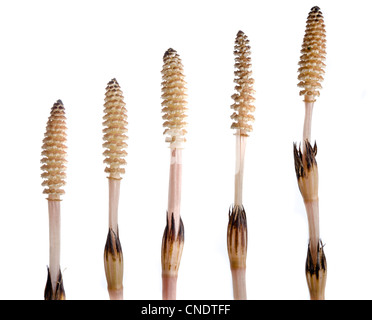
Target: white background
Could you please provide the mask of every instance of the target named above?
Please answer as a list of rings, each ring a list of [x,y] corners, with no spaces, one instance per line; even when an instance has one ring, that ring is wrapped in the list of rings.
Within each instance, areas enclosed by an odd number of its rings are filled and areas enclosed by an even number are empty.
[[[119,215],[120,236],[125,260],[124,295],[125,299],[161,299],[161,274],[160,251],[167,204],[169,159],[169,149],[164,140],[161,115],[161,74],[163,53],[170,47],[177,50],[183,62],[189,95],[188,140],[183,153],[184,167],[181,214],[185,225],[185,244],[179,274],[177,299],[232,299],[231,277],[226,247],[226,232],[229,208],[233,200],[235,138],[231,129],[234,59],[233,50],[236,33],[242,29],[250,39],[256,102],[254,130],[248,140],[243,195],[248,220],[247,299],[309,299],[304,272],[308,237],[307,218],[296,180],[293,161],[293,142],[301,141],[304,109],[297,85],[297,69],[307,16],[312,6],[318,5],[323,13],[327,32],[327,66],[320,97],[315,104],[312,136],[318,143],[320,228],[328,264],[326,299],[372,299],[372,280],[371,135],[372,97],[370,32],[372,28],[369,1],[134,1],[0,1],[0,128],[1,146],[0,169],[0,299],[42,299],[47,275],[48,253],[48,225],[47,202],[43,193],[40,165],[42,140],[51,107],[57,99],[62,99],[66,109],[68,131],[68,161],[66,193],[62,202],[62,244],[61,265],[67,299],[108,299],[103,263],[103,252],[108,229],[108,185],[103,165],[102,130],[103,102],[107,82],[116,77],[123,91],[128,111],[128,150],[126,173],[122,181]]]

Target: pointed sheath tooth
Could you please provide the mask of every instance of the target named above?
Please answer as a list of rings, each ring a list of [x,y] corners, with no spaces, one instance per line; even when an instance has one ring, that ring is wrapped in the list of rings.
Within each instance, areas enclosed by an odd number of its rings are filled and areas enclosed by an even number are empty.
[[[44,194],[48,194],[48,199],[58,200],[65,191],[61,188],[65,185],[66,155],[66,124],[65,109],[61,100],[58,100],[53,106],[49,117],[47,123],[43,141],[42,150],[41,169],[43,172],[41,176],[43,179],[42,186],[46,187],[43,192]]]
[[[319,7],[313,7],[308,15],[305,33],[303,40],[298,72],[298,80],[300,80],[298,87],[302,88],[299,95],[305,95],[305,100],[311,96],[314,102],[316,97],[320,95],[319,91],[321,88],[321,82],[323,81],[323,77],[325,64],[324,64],[326,53],[326,34],[324,21],[322,13]]]
[[[66,298],[63,283],[61,271],[59,269],[59,274],[56,288],[54,292],[53,292],[49,268],[48,269],[48,274],[47,281],[44,293],[44,300],[66,300]]]
[[[231,269],[246,269],[247,245],[247,227],[246,214],[243,206],[237,205],[233,205],[232,211],[230,208],[229,215],[229,221],[227,233],[227,246]]]
[[[109,228],[107,239],[104,251],[104,265],[107,282],[109,292],[123,289],[123,273],[124,269],[123,256],[122,250],[118,234],[115,233],[112,228]]]
[[[294,158],[295,170],[297,178],[299,188],[304,201],[309,201],[318,199],[318,169],[316,159],[317,149],[317,145],[315,141],[313,148],[307,139],[305,145],[304,152],[301,152],[301,147],[297,148],[296,144],[294,144]]]
[[[322,241],[319,240],[317,251],[317,255],[316,260],[311,256],[310,244],[308,247],[307,255],[305,272],[311,300],[321,300],[325,299],[325,291],[327,275],[327,265],[326,258],[324,253]],[[313,261],[314,261],[316,261],[315,265]]]
[[[175,229],[175,225],[174,216],[172,213],[170,226],[167,217],[167,221],[163,236],[162,243],[162,252],[161,256],[162,270],[162,275],[169,277],[177,277],[181,259],[184,243],[184,226],[181,218],[180,217],[179,229],[177,232]]]
[[[236,92],[231,96],[234,101],[230,108],[235,112],[230,116],[233,121],[231,128],[237,130],[239,130],[241,135],[248,136],[248,133],[252,131],[252,126],[251,124],[255,119],[252,113],[256,108],[253,104],[254,100],[253,94],[255,92],[253,88],[254,80],[251,76],[252,73],[251,68],[251,62],[249,41],[246,35],[241,30],[236,35],[234,55],[236,56],[235,61],[235,65],[236,70],[234,71],[235,77],[234,81],[237,85],[235,87]]]
[[[187,103],[186,98],[187,97],[182,62],[176,50],[170,48],[165,53],[163,57],[162,82],[162,106],[163,118],[165,121],[163,125],[166,129],[163,133],[167,135],[166,142],[170,142],[170,147],[175,147],[182,148],[183,143],[186,141],[185,136],[187,132],[185,128],[187,124],[185,120],[186,120]]]
[[[104,141],[103,146],[105,150],[103,154],[105,156],[104,163],[107,164],[105,171],[108,175],[108,178],[121,179],[121,177],[125,172],[124,166],[126,165],[125,157],[128,153],[124,150],[128,147],[126,143],[127,138],[126,134],[127,130],[127,112],[124,101],[123,94],[119,85],[115,78],[108,83],[106,88],[104,108],[103,125],[104,127],[103,132],[104,134],[103,139]]]

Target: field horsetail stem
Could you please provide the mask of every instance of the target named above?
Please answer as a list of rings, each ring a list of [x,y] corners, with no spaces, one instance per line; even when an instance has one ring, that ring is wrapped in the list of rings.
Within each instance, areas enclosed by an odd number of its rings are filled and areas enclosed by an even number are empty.
[[[299,73],[298,79],[301,81],[297,85],[302,89],[299,94],[304,96],[305,112],[302,147],[294,144],[294,159],[296,175],[299,187],[305,206],[308,218],[309,236],[309,243],[307,253],[305,272],[311,300],[321,300],[325,299],[325,289],[327,274],[327,265],[322,242],[320,238],[319,223],[318,175],[318,170],[317,163],[315,158],[317,153],[317,144],[311,145],[311,136],[312,116],[314,104],[321,88],[325,66],[324,62],[326,53],[326,41],[324,19],[319,7],[315,6],[311,10],[308,16],[305,34],[303,41],[298,71]]]
[[[60,248],[61,236],[60,212],[61,196],[65,193],[62,188],[65,184],[66,156],[66,124],[65,109],[61,100],[58,100],[53,106],[47,123],[43,141],[42,150],[41,169],[43,172],[41,176],[43,180],[42,186],[46,187],[42,193],[47,194],[49,219],[49,263],[47,281],[44,293],[44,300],[65,300],[65,294],[60,266]]]
[[[242,198],[245,150],[248,133],[252,131],[252,126],[251,124],[254,120],[252,113],[255,109],[253,96],[254,92],[253,86],[254,80],[251,76],[251,62],[249,41],[246,35],[240,30],[236,36],[234,49],[235,61],[235,77],[234,81],[236,84],[235,88],[236,92],[231,96],[234,101],[231,107],[234,111],[231,117],[233,121],[231,128],[235,130],[236,140],[236,159],[234,203],[229,213],[229,220],[227,234],[227,246],[232,276],[233,291],[235,300],[246,300],[247,296],[246,291],[246,269],[247,247],[247,228],[246,213],[243,204]]]
[[[104,135],[103,137],[105,150],[103,154],[105,157],[104,163],[107,165],[104,171],[108,174],[109,204],[109,228],[104,253],[104,264],[109,296],[111,300],[123,300],[123,280],[124,266],[122,249],[119,238],[118,217],[118,212],[120,192],[120,183],[125,170],[123,167],[126,163],[124,158],[128,154],[125,150],[127,146],[126,142],[127,138],[126,134],[127,130],[127,112],[124,101],[123,94],[116,79],[112,79],[107,85],[104,105],[103,130]]]
[[[166,139],[170,146],[170,164],[168,202],[166,225],[162,241],[161,255],[162,271],[162,296],[163,300],[175,300],[176,298],[178,271],[182,254],[184,241],[184,228],[180,213],[182,176],[182,151],[186,133],[185,126],[186,113],[187,109],[185,79],[184,81],[183,66],[180,58],[175,50],[170,48],[165,53],[163,57],[162,82],[162,108],[164,123]]]

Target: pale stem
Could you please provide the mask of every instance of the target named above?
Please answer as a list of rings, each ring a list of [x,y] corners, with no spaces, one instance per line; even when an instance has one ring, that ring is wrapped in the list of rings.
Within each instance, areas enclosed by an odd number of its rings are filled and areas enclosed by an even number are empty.
[[[314,264],[316,264],[317,256],[317,252],[318,244],[320,239],[319,224],[319,202],[317,198],[316,200],[306,201],[305,200],[305,205],[307,213],[308,221],[309,232],[310,250],[311,254]]]
[[[231,269],[232,274],[233,290],[234,300],[245,300],[247,299],[246,292],[246,269],[244,268],[239,268],[235,269]]]
[[[59,277],[60,267],[60,229],[61,231],[60,224],[60,201],[56,200],[52,200],[48,199],[49,226],[49,269],[52,287],[52,291],[55,292],[57,286],[57,282]]]
[[[312,101],[307,101],[309,100],[305,99],[305,113],[303,131],[303,142],[305,146],[305,142],[307,139],[310,143],[311,141],[311,132],[312,118],[314,102],[312,98],[307,98]]]
[[[240,130],[238,130],[236,134],[236,156],[235,179],[235,186],[234,205],[237,206],[242,206],[242,198],[243,182],[244,164],[245,150],[247,137],[240,134]]]
[[[182,173],[182,149],[176,148],[171,148],[171,157],[170,166],[169,183],[168,206],[168,225],[171,226],[171,219],[172,213],[174,217],[176,234],[178,233],[180,221],[180,211],[181,195]]]
[[[109,178],[108,180],[109,186],[109,228],[111,228],[118,236],[118,208],[119,204],[120,188],[120,181],[122,180]]]
[[[123,300],[123,290],[122,288],[120,289],[108,289],[109,295],[110,300]]]
[[[108,178],[109,190],[109,229],[112,229],[118,238],[118,211],[120,192],[120,184],[121,180],[114,178]],[[110,300],[123,300],[123,288],[118,289],[108,289]],[[118,261],[111,263],[116,264],[117,268],[119,268]]]
[[[163,274],[162,279],[162,299],[165,300],[176,300],[177,279],[177,276],[164,276]]]

